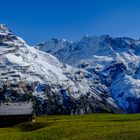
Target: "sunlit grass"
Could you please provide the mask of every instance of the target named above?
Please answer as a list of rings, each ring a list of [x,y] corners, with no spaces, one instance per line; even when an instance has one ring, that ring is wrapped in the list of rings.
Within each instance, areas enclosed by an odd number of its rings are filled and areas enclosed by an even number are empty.
[[[87,115],[67,116],[69,115],[61,116],[41,116],[36,118],[36,122],[34,123],[22,123],[13,127],[9,128],[0,128],[0,140],[50,140],[54,139],[59,140],[139,140],[140,138],[140,114],[131,115],[127,115],[121,114],[123,115],[105,114],[94,114],[92,115]]]

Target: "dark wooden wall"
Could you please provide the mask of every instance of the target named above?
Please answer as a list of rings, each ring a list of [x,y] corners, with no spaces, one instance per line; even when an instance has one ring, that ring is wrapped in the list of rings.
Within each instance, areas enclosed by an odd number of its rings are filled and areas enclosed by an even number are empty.
[[[16,125],[16,124],[24,122],[31,122],[33,119],[33,115],[14,115],[10,116],[0,116],[0,127],[4,127]]]

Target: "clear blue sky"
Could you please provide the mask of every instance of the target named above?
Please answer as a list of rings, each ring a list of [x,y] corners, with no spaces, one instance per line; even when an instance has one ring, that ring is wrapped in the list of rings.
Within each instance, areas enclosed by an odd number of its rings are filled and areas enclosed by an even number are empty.
[[[0,23],[5,23],[11,28],[13,32],[22,37],[30,44],[36,44],[51,38],[64,38],[72,40],[77,40],[81,38],[84,34],[95,35],[108,34],[112,36],[126,36],[134,38],[140,38],[140,0],[0,0]]]

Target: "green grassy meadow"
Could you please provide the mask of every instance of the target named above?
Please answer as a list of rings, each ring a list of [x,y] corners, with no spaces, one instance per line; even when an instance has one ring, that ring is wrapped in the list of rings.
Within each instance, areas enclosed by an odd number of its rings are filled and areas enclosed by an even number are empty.
[[[12,127],[6,128],[0,128],[0,140],[140,140],[140,114],[129,115],[121,114],[123,115],[113,114],[94,114],[90,115],[83,115],[71,116],[67,115],[53,116],[40,116],[36,118],[36,122],[32,123],[28,122],[26,123],[22,123]]]

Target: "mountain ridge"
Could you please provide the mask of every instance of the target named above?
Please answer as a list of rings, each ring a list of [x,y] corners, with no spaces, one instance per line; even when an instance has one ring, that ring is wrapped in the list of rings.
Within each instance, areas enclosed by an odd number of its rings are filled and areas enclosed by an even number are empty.
[[[88,71],[83,70],[63,63],[54,56],[48,53],[38,50],[32,46],[30,46],[21,38],[15,35],[4,25],[0,25],[0,96],[0,102],[20,102],[28,100],[34,100],[36,107],[36,113],[41,114],[83,114],[97,112],[105,112],[122,113],[123,111],[117,105],[104,85],[92,81],[93,78]]]
[[[140,53],[140,41],[126,37],[113,38],[107,35],[103,35],[101,36],[85,36],[79,41],[74,42],[54,40],[48,41],[43,44],[38,45],[36,48],[46,52],[48,52],[57,57],[62,62],[89,72],[92,76],[97,78],[101,83],[103,85],[107,88],[113,98],[119,107],[129,113],[134,113],[139,112],[140,102],[139,81],[140,83],[139,75]]]

